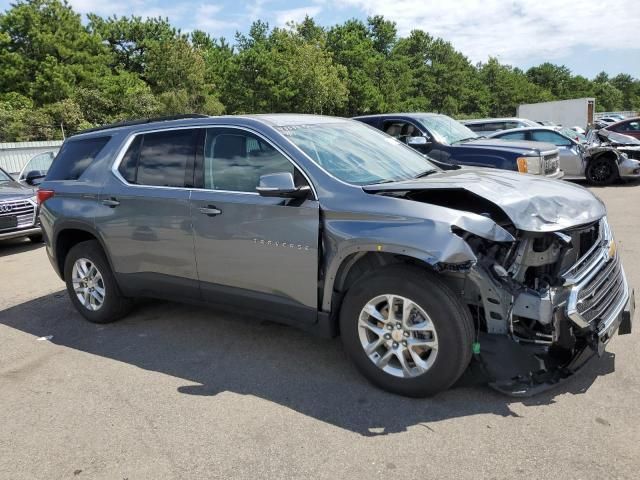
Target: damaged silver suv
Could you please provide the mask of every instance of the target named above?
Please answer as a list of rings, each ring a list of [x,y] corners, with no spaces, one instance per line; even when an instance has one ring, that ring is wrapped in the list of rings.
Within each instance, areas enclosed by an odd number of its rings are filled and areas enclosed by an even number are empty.
[[[563,380],[603,349],[615,333],[630,333],[634,305],[633,291],[628,285],[603,204],[587,190],[575,185],[507,171],[452,167],[444,171],[401,142],[359,122],[321,116],[271,115],[166,119],[113,125],[67,138],[38,193],[43,230],[51,263],[65,283],[72,303],[87,320],[101,324],[125,316],[137,296],[226,306],[331,336],[340,335],[349,356],[366,378],[386,390],[409,396],[427,396],[451,387],[473,360],[482,366],[493,387],[515,395],[531,394]]]

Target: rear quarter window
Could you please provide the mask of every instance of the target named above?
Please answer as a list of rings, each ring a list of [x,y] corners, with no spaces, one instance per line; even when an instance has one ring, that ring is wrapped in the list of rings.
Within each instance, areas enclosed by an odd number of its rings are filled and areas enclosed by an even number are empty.
[[[70,140],[64,143],[58,154],[55,158],[47,175],[46,180],[77,180],[94,160],[107,143],[111,137],[107,136],[105,137],[94,137],[86,139]]]

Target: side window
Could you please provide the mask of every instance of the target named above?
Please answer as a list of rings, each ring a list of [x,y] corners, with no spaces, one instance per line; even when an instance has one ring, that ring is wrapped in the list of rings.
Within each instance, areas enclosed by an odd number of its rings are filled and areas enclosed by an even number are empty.
[[[506,121],[504,124],[504,130],[518,128],[526,126],[520,122],[514,121]]]
[[[473,124],[465,124],[469,129],[477,133],[486,131],[485,130],[485,124],[481,123],[477,123]]]
[[[136,174],[140,148],[142,141],[142,135],[137,135],[129,147],[122,160],[118,169],[119,172],[126,181],[130,183],[136,183]]]
[[[411,123],[402,121],[392,121],[388,122],[385,122],[384,129],[385,133],[396,138],[401,141],[406,142],[409,137],[422,135],[419,129]]]
[[[39,154],[31,158],[27,163],[23,169],[20,176],[20,180],[24,180],[29,172],[34,170],[38,170],[42,172],[46,173],[49,169],[55,156],[53,152],[44,152],[46,153]]]
[[[533,131],[532,134],[532,140],[535,141],[542,142],[551,143],[558,146],[567,146],[571,144],[570,140],[560,135],[555,132],[549,131]]]
[[[505,123],[503,122],[489,122],[491,123],[487,123],[483,124],[483,131],[488,132],[494,132],[502,130],[506,129],[505,128]]]
[[[46,180],[77,180],[94,160],[109,140],[111,137],[106,137],[95,137],[77,140],[73,139],[66,141],[55,158],[48,172]]]
[[[260,176],[271,173],[290,172],[297,177],[293,164],[272,146],[257,136],[243,130],[227,128],[211,128],[206,131],[203,168],[204,188],[214,190],[219,190],[239,192],[255,192],[259,182]]]
[[[514,132],[502,135],[498,137],[498,138],[506,140],[526,140],[526,133],[527,132],[524,131],[520,132]]]
[[[192,183],[186,181],[187,174],[192,171],[195,158],[198,129],[182,129],[158,132],[141,135],[141,143],[138,147],[134,142],[127,154],[131,153],[131,157],[127,159],[124,176],[129,182],[133,175],[131,166],[132,158],[136,156],[135,148],[139,150],[135,175],[133,183],[152,186],[185,187]]]
[[[632,132],[636,132],[640,131],[640,121],[631,121],[621,126],[620,131]]]

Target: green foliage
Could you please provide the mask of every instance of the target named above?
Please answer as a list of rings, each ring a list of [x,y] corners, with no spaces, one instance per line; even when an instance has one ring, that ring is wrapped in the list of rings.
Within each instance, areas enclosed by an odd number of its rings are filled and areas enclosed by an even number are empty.
[[[640,81],[624,73],[611,78],[603,71],[592,80],[574,74],[564,66],[544,63],[525,72],[491,59],[475,66],[449,43],[418,29],[399,39],[395,24],[377,15],[365,21],[352,19],[325,29],[308,16],[301,23],[273,29],[265,22],[255,21],[246,35],[237,33],[233,45],[223,38],[214,38],[199,29],[185,35],[165,18],[109,17],[88,14],[86,25],[65,0],[17,0],[0,18],[0,141],[62,138],[63,131],[68,134],[87,127],[121,120],[191,112],[211,114],[233,113],[298,112],[349,116],[390,111],[435,111],[462,118],[485,116],[511,116],[520,103],[595,96],[598,110],[640,110]]]

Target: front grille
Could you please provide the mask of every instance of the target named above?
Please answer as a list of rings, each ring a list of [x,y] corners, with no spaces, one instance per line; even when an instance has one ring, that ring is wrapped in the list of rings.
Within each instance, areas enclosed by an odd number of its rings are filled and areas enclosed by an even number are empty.
[[[602,255],[602,247],[607,246],[607,239],[611,238],[610,231],[606,219],[604,219],[588,226],[562,232],[571,237],[572,248],[567,253],[563,261],[563,270],[567,270],[561,275],[570,283],[576,283],[585,276],[588,271],[592,269],[595,263],[599,261]]]
[[[586,322],[590,323],[597,319],[603,319],[607,318],[612,314],[611,310],[621,302],[625,290],[624,285],[624,278],[619,258],[617,256],[612,259],[599,271],[595,277],[579,289],[577,307],[577,312]]]
[[[29,227],[33,225],[35,221],[35,205],[28,200],[14,200],[10,201],[4,201],[0,202],[0,225],[4,226],[4,228],[0,227],[0,231],[4,231]]]
[[[543,155],[543,170],[545,175],[553,174],[557,172],[559,168],[559,156],[556,152],[551,154]]]
[[[574,247],[580,250],[581,255],[578,261],[563,274],[569,291],[566,308],[567,315],[581,328],[589,327],[598,330],[604,325],[609,325],[615,320],[622,310],[628,298],[628,287],[619,256],[615,252],[615,247],[612,234],[605,217],[598,224],[595,231],[591,231],[589,226],[565,233],[571,236]],[[588,249],[585,254],[583,249]]]

